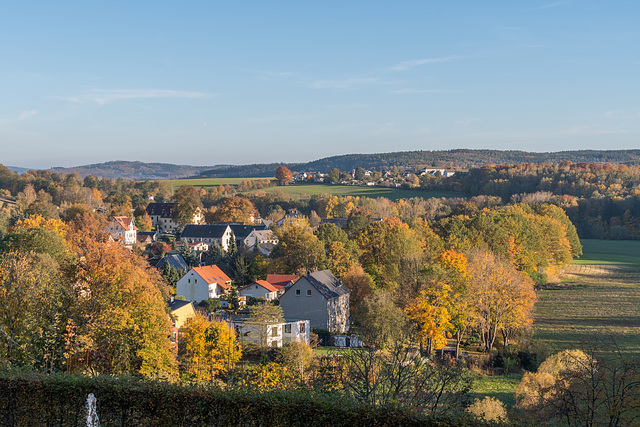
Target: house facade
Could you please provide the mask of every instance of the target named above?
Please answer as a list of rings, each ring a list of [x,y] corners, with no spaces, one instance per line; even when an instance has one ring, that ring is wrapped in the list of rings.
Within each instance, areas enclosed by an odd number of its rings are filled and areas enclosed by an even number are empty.
[[[315,329],[324,329],[334,332],[346,332],[349,328],[349,300],[350,292],[329,270],[317,271],[319,272],[308,273],[286,289],[279,299],[280,304],[286,318],[304,318],[310,320],[310,328]]]
[[[124,216],[114,216],[108,224],[108,231],[114,241],[118,241],[129,248],[137,242],[137,228],[134,223],[134,219]]]
[[[285,319],[284,323],[260,324],[243,321],[236,321],[231,324],[242,342],[267,347],[281,347],[287,343],[296,341],[310,344],[310,320],[299,320]]]
[[[177,290],[177,294],[184,297],[188,301],[194,301],[198,302],[212,298],[218,298],[231,289],[231,280],[220,268],[215,265],[200,267],[195,267],[188,271],[176,284]]]
[[[175,203],[151,203],[147,206],[146,211],[150,218],[154,227],[159,231],[167,233],[175,233],[178,229],[178,223],[173,218],[173,214],[175,206]],[[197,208],[192,220],[192,224],[202,224],[204,221],[204,214],[200,208]]]
[[[180,237],[181,241],[185,242],[188,244],[203,242],[209,245],[213,244],[214,242],[221,246],[226,251],[227,251],[233,235],[232,229],[226,224],[218,224],[196,225],[186,225],[182,231]]]
[[[238,294],[241,296],[257,298],[263,298],[268,301],[274,300],[278,298],[278,289],[266,281],[264,280],[258,280],[238,290]]]
[[[269,255],[273,249],[278,243],[278,237],[270,230],[253,230],[244,240],[244,244],[247,248],[251,249],[258,243],[261,252],[266,255]]]

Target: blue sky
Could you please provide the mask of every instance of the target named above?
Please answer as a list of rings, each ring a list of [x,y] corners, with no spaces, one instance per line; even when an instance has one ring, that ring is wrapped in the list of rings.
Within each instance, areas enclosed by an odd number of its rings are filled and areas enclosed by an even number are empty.
[[[514,149],[532,151],[640,148],[640,1],[409,1],[235,2],[193,1],[63,2],[5,2],[0,13],[0,164],[38,168],[79,165],[114,160],[133,160],[200,165],[309,161],[337,154],[464,148]]]

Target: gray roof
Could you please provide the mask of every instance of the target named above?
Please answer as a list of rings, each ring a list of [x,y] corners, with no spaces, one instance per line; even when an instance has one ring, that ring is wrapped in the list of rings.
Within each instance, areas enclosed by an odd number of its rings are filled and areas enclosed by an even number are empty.
[[[264,230],[267,228],[264,224],[259,225],[255,225],[233,224],[229,224],[229,226],[233,232],[236,240],[244,240],[252,231],[257,230]]]
[[[328,300],[336,298],[345,295],[350,294],[350,291],[328,270],[317,271],[319,272],[308,273],[302,277],[296,284],[305,279],[315,288]],[[294,288],[295,284],[287,290],[287,292]]]
[[[193,304],[189,301],[187,301],[175,299],[173,301],[169,301],[168,305],[171,311],[174,311],[180,308],[189,304]]]
[[[177,270],[181,270],[186,272],[189,268],[187,264],[181,255],[177,254],[167,255],[158,261],[156,265],[157,269],[164,268],[167,263]]]
[[[176,203],[151,203],[146,207],[146,212],[150,215],[158,215],[167,218],[172,217],[174,207]]]
[[[228,226],[227,224],[217,224],[201,225],[187,224],[184,228],[181,234],[181,239],[188,238],[208,238],[221,239],[223,236]]]

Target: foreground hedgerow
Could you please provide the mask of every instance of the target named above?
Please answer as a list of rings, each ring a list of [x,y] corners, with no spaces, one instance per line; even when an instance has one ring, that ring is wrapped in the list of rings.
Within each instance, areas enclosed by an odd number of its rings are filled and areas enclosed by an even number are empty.
[[[454,413],[435,416],[420,415],[394,405],[371,406],[338,396],[318,395],[306,390],[260,393],[250,390],[222,390],[210,387],[138,380],[130,377],[92,377],[68,375],[45,375],[30,373],[0,373],[0,426],[39,426],[44,425],[67,426],[86,425],[85,403],[89,393],[93,393],[97,400],[97,412],[102,426],[286,426],[290,425],[311,426],[424,426],[457,426],[484,425],[467,413]]]

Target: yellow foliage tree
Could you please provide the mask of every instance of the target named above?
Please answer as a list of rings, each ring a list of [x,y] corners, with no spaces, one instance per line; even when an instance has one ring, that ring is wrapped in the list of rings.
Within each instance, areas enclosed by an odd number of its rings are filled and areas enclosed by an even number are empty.
[[[233,369],[241,356],[241,348],[236,339],[235,334],[226,322],[220,321],[211,322],[203,316],[197,315],[188,319],[185,325],[180,332],[179,350],[180,366],[180,372],[187,378],[196,382],[204,382],[211,381]]]
[[[451,326],[450,322],[451,316],[447,308],[447,302],[448,294],[450,289],[448,284],[440,283],[435,286],[423,291],[412,303],[407,306],[406,311],[409,318],[414,321],[418,328],[418,341],[422,348],[425,345],[427,354],[431,354],[433,349],[442,349],[446,344],[445,330]]]
[[[531,317],[534,305],[537,298],[530,278],[517,271],[509,262],[499,259],[492,252],[476,250],[471,252],[468,257],[469,291],[472,301],[474,322],[481,334],[485,351],[489,351],[493,346],[498,330],[502,331],[506,346],[514,332],[531,323]]]
[[[282,390],[289,389],[295,386],[294,376],[286,367],[272,362],[265,364],[261,364],[248,368],[244,372],[244,376],[240,382],[240,387],[248,387],[259,392],[266,392],[276,390]]]

